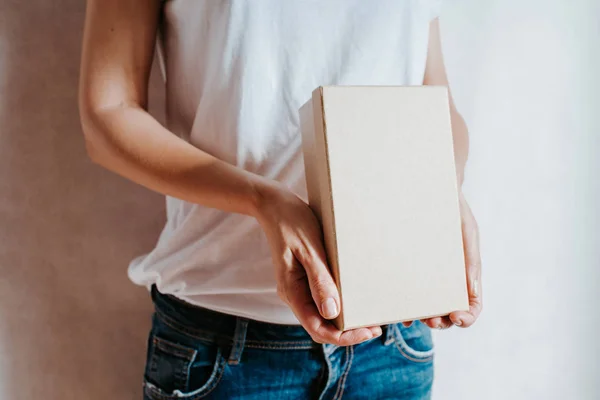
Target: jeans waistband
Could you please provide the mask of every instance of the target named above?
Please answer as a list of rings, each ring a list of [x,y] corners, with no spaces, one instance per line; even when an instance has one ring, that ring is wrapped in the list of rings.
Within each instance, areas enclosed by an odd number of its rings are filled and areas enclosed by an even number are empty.
[[[151,289],[151,294],[154,304],[157,318],[165,324],[181,333],[202,341],[220,343],[231,347],[232,357],[236,357],[236,348],[240,353],[243,347],[250,347],[272,349],[307,349],[320,346],[317,342],[313,341],[307,331],[300,325],[288,325],[269,323],[223,313],[192,305],[174,296],[160,293],[154,284]]]

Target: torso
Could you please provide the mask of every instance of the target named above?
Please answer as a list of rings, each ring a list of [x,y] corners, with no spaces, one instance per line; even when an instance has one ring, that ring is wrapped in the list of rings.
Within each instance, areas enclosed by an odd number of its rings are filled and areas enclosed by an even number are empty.
[[[310,97],[312,90],[321,85],[422,85],[427,49],[429,21],[437,15],[440,0],[316,0],[294,1],[268,0],[169,0],[165,4],[160,46],[166,74],[167,104],[167,127],[175,134],[219,158],[239,167],[282,182],[301,197],[306,198],[297,109]],[[223,312],[275,323],[298,324],[290,309],[276,296],[276,286],[268,243],[256,221],[249,217],[223,212],[167,197],[167,223],[154,250],[132,261],[129,270],[132,281],[145,285],[156,283],[161,292],[172,294],[190,303]]]

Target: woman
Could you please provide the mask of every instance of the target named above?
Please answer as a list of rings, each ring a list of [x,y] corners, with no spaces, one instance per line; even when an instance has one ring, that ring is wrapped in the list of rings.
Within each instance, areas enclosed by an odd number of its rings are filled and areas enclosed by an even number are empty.
[[[471,310],[421,321],[340,332],[329,321],[339,313],[339,295],[326,265],[319,224],[304,200],[305,190],[297,110],[318,85],[447,85],[438,28],[439,0],[311,0],[301,1],[263,0],[88,0],[80,85],[80,111],[89,155],[95,162],[133,181],[166,195],[168,220],[153,251],[132,261],[128,272],[133,282],[150,287],[156,310],[149,338],[144,387],[145,399],[242,398],[246,399],[429,398],[433,375],[433,352],[429,327],[471,326],[481,310],[477,226],[464,197],[460,195]],[[147,85],[157,34],[167,93],[167,123],[165,128],[147,113]],[[469,146],[466,125],[452,103],[452,120],[459,185],[462,181]]]

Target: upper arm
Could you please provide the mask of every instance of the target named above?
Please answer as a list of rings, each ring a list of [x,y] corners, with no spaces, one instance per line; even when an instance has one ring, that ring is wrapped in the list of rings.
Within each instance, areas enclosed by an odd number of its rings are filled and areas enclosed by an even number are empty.
[[[448,81],[443,56],[440,33],[439,23],[439,19],[436,18],[430,22],[429,33],[429,37],[427,57],[424,79],[424,85],[437,85],[448,86]]]
[[[450,106],[452,113],[457,113],[456,108],[449,85],[446,69],[443,56],[439,23],[439,19],[436,18],[430,22],[427,58],[423,85],[436,85],[449,87],[448,88]]]
[[[80,74],[79,105],[83,117],[89,112],[106,108],[127,105],[133,105],[145,108],[147,101],[147,87],[153,57],[157,26],[160,12],[160,0],[88,0],[86,13]]]

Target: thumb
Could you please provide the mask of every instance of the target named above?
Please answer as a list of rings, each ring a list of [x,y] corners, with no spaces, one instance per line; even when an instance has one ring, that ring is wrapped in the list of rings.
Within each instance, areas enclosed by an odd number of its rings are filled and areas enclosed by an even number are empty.
[[[297,259],[303,267],[306,273],[312,297],[322,317],[326,319],[332,319],[338,316],[341,308],[338,289],[329,270],[326,260],[325,253],[323,246],[318,246],[315,249],[300,251],[296,255]]]

